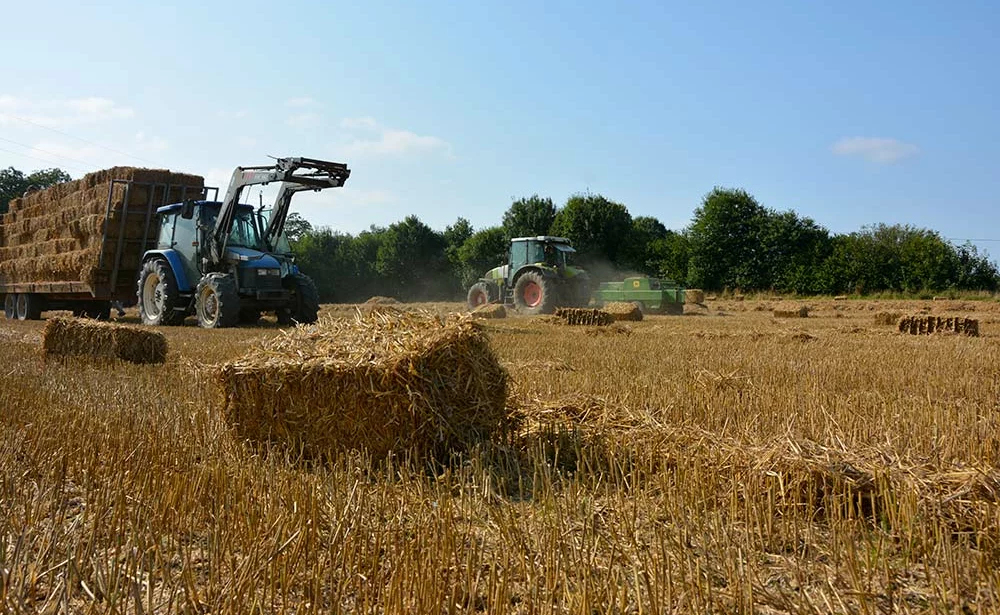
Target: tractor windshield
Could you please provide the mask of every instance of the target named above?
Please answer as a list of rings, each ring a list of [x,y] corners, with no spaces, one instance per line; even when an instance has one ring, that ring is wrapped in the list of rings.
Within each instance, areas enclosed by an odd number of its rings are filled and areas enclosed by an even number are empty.
[[[573,248],[563,245],[556,245],[559,266],[575,266],[575,256],[576,252]]]
[[[258,231],[254,214],[252,210],[240,208],[236,213],[232,229],[228,241],[228,245],[234,247],[240,247],[264,251]]]

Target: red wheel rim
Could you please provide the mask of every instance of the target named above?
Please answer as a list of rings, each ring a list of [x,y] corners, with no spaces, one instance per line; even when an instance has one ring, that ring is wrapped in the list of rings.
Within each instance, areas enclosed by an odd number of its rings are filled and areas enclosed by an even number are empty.
[[[477,307],[488,303],[488,299],[486,293],[482,291],[474,293],[472,300],[473,306]]]
[[[529,281],[524,285],[522,293],[522,298],[526,306],[531,307],[536,307],[541,303],[543,294],[541,286],[535,282]]]

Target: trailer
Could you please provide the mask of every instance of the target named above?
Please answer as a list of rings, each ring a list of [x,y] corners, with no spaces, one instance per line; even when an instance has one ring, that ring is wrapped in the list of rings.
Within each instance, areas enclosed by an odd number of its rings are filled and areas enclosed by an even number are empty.
[[[685,290],[673,280],[639,276],[625,278],[623,281],[606,282],[602,283],[594,294],[594,300],[599,305],[612,302],[628,302],[634,304],[645,313],[678,315],[682,314],[685,300]]]
[[[144,253],[155,246],[158,234],[156,210],[162,206],[218,194],[218,189],[204,187],[202,177],[165,171],[120,167],[96,173],[12,200],[9,212],[0,217],[0,293],[6,319],[37,320],[48,310],[67,310],[78,316],[108,319],[113,301],[127,307],[136,303],[136,282]]]

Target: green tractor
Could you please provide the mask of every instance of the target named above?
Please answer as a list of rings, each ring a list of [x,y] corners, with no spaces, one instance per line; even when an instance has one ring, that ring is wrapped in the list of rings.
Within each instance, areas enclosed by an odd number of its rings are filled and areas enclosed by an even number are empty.
[[[492,269],[469,289],[467,298],[470,310],[488,303],[501,302],[514,305],[519,312],[527,314],[551,314],[557,307],[569,307],[584,306],[589,303],[591,289],[589,276],[584,270],[573,265],[573,256],[575,252],[568,239],[549,236],[515,238],[511,240],[508,263]]]

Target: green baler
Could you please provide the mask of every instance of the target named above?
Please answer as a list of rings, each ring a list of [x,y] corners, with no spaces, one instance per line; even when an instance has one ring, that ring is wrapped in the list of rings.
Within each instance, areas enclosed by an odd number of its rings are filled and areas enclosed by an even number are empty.
[[[685,300],[685,292],[683,288],[672,280],[644,277],[627,277],[623,281],[607,282],[601,283],[599,288],[594,294],[595,301],[599,304],[614,302],[628,302],[636,304],[644,313],[654,313],[678,315],[683,313],[683,307]]]

